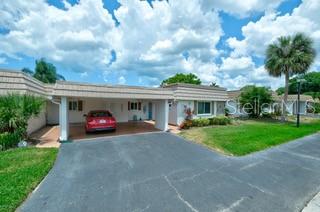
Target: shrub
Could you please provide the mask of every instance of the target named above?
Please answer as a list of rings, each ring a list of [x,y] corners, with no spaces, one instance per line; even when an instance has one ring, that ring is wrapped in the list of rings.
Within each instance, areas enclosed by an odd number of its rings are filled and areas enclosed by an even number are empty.
[[[26,136],[26,132],[28,121],[31,117],[37,116],[41,111],[44,104],[44,100],[43,98],[30,95],[9,94],[4,96],[0,96],[0,133],[6,132],[13,133],[19,133],[22,137]]]
[[[5,150],[14,147],[16,147],[19,142],[21,139],[20,132],[15,132],[11,133],[7,132],[3,132],[5,133],[0,134],[0,150]]]
[[[231,124],[231,118],[224,116],[220,116],[216,117],[210,118],[209,117],[210,125],[224,125]]]
[[[318,114],[320,113],[320,103],[315,103],[314,107],[314,111],[317,115]]]
[[[180,124],[179,128],[182,129],[187,129],[191,128],[193,123],[192,120],[185,120]]]
[[[193,119],[192,122],[192,126],[197,127],[209,126],[210,124],[210,123],[209,119],[205,118],[200,118],[196,119]]]

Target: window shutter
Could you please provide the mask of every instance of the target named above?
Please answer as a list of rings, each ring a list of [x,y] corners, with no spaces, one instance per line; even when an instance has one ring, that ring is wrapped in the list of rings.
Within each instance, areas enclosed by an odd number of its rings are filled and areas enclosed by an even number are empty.
[[[140,112],[141,108],[141,102],[139,102],[138,105],[138,109]]]
[[[130,111],[130,107],[131,105],[130,101],[128,101],[128,111]]]
[[[211,104],[212,105],[211,110],[211,114],[214,114],[215,109],[214,108],[214,101],[212,101]]]
[[[83,109],[83,102],[84,101],[80,100],[78,102],[78,111],[82,111]]]
[[[69,101],[69,110],[72,110],[72,103],[73,102]]]
[[[198,102],[196,101],[194,101],[194,112],[193,112],[196,116],[198,113]]]

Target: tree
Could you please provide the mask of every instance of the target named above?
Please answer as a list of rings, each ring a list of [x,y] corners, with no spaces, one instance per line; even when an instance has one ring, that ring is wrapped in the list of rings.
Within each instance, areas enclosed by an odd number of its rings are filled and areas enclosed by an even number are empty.
[[[240,99],[239,97],[240,104],[244,111],[251,117],[257,118],[258,117],[264,112],[264,110],[271,106],[272,101],[273,102],[271,90],[265,87],[247,86],[245,86],[245,87],[241,89]]]
[[[181,73],[177,73],[177,74],[169,78],[162,81],[161,86],[163,86],[176,83],[183,83],[199,85],[201,84],[201,81],[196,75],[192,73],[186,74]]]
[[[26,136],[26,132],[28,124],[28,120],[32,117],[37,116],[41,111],[43,107],[45,102],[43,98],[25,94],[26,95],[14,94],[9,94],[4,96],[0,96],[0,133],[8,132],[9,133],[19,133],[21,137]]]
[[[57,79],[58,80],[65,80],[65,78],[61,75],[57,73],[56,68],[52,63],[50,63],[46,62],[44,58],[39,59],[41,60],[36,60],[35,64],[36,62],[35,72],[34,72],[27,68],[23,68],[21,71],[45,83],[55,83]]]
[[[281,87],[277,89],[276,92],[278,95],[283,95],[285,91],[284,87]]]
[[[268,72],[271,76],[278,77],[285,76],[285,84],[284,97],[282,105],[282,121],[286,120],[285,106],[287,103],[289,88],[289,80],[290,76],[297,74],[304,74],[309,68],[313,62],[315,58],[316,53],[313,47],[313,40],[301,33],[299,33],[291,37],[292,36],[279,37],[275,43],[269,45],[266,51],[265,67]]]
[[[300,76],[298,76],[306,81],[301,84],[301,93],[303,94],[312,96],[314,99],[319,98],[320,98],[320,73],[318,72],[311,72],[306,74],[301,77]],[[297,94],[297,89],[298,85],[297,81],[298,77],[295,77],[289,80],[289,94]],[[277,91],[283,91],[278,93],[280,95],[284,93],[284,89],[284,87],[279,87]]]
[[[21,71],[31,76],[33,76],[34,72],[28,68],[23,68]]]
[[[210,85],[210,87],[221,87],[218,85],[214,82],[213,81]]]

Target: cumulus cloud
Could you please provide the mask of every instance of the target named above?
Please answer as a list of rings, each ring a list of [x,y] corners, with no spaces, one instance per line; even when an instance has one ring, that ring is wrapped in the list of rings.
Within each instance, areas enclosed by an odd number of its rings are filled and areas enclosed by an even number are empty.
[[[179,72],[192,72],[198,75],[204,83],[215,82],[222,86],[229,88],[238,88],[249,83],[257,83],[262,85],[273,86],[278,85],[279,80],[269,77],[262,66],[257,66],[252,59],[252,55],[262,57],[267,44],[274,40],[277,36],[299,31],[303,31],[309,34],[317,41],[320,50],[319,9],[319,3],[315,0],[306,0],[290,15],[279,16],[274,10],[285,0],[260,1],[256,0],[238,1],[225,0],[209,1],[201,0],[185,1],[181,0],[169,1],[152,1],[153,8],[145,1],[118,0],[121,6],[113,13],[119,24],[117,25],[110,14],[104,7],[102,0],[81,0],[76,4],[72,5],[63,0],[64,8],[60,9],[49,4],[44,0],[36,0],[29,2],[22,0],[0,2],[0,27],[8,29],[8,33],[0,34],[0,55],[17,59],[21,55],[37,58],[44,57],[67,70],[78,72],[81,77],[86,77],[90,71],[101,70],[104,80],[110,82],[110,77],[113,72],[115,80],[122,85],[128,81],[123,77],[134,72],[138,77],[138,83],[149,85],[158,85],[164,78]],[[221,55],[222,49],[218,49],[217,45],[224,34],[221,25],[220,10],[243,17],[255,12],[267,12],[258,22],[251,22],[242,28],[244,39],[240,40],[234,37],[227,39],[226,43],[233,51],[229,54],[223,56],[220,63],[215,62]]]
[[[250,15],[251,13],[258,12],[271,11],[278,7],[281,3],[285,1],[286,0],[270,0],[266,1],[260,0],[241,0],[243,1],[237,0],[239,1],[231,0],[222,0],[214,1],[206,0],[202,0],[202,6],[205,10],[209,10],[213,8],[214,8],[233,14],[243,17]]]
[[[112,49],[110,43],[113,35],[114,23],[110,14],[103,7],[102,1],[90,0],[83,0],[73,6],[68,5],[66,10],[59,9],[53,6],[48,5],[46,1],[42,0],[37,0],[29,2],[22,0],[14,1],[1,1],[0,6],[1,16],[0,25],[10,31],[6,34],[0,34],[0,53],[5,54],[9,56],[22,54],[36,58],[45,57],[51,61],[57,62],[64,67],[75,71],[82,72],[87,69],[103,68],[109,61],[111,57],[110,52]]]
[[[126,80],[124,76],[120,76],[118,79],[118,83],[121,84],[125,84],[126,82]]]
[[[242,28],[242,33],[245,38],[242,40],[238,40],[235,38],[229,38],[226,43],[234,50],[232,53],[233,56],[250,55],[254,55],[260,57],[264,57],[265,50],[267,45],[275,41],[277,37],[282,36],[291,35],[295,33],[301,32],[305,33],[314,39],[317,50],[320,51],[320,17],[319,13],[320,7],[320,1],[316,0],[303,0],[302,4],[298,7],[293,10],[292,14],[286,14],[282,16],[274,12],[270,13],[266,13],[261,19],[256,22],[251,22]]]

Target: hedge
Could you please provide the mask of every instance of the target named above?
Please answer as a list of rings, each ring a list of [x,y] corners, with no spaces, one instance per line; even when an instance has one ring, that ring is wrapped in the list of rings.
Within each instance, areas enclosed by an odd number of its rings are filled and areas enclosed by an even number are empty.
[[[14,147],[16,147],[19,142],[20,142],[21,138],[21,137],[20,133],[15,132],[13,133],[5,132],[1,134],[0,135],[0,151],[3,150],[1,151]]]
[[[187,120],[183,122],[180,126],[181,129],[188,129],[191,127],[201,127],[213,125],[226,125],[231,124],[231,118],[224,116],[217,116],[219,117],[207,118],[199,118],[191,120]]]

